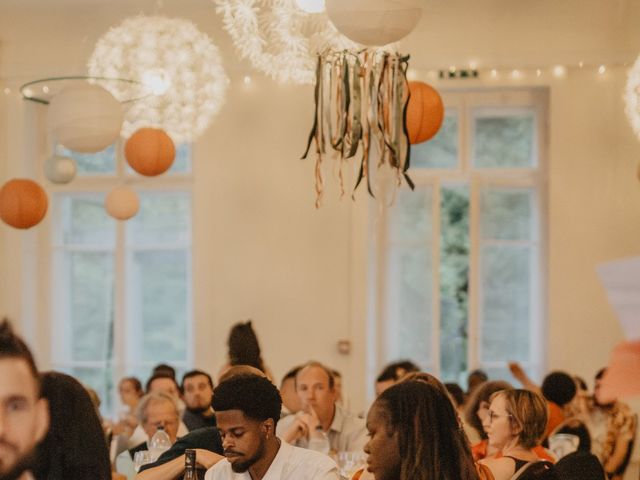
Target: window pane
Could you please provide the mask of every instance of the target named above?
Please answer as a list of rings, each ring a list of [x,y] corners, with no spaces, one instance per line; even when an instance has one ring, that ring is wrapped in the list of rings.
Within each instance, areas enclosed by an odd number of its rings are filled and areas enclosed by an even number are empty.
[[[190,197],[185,193],[155,194],[145,193],[140,195],[141,204],[138,214],[128,223],[129,245],[147,245],[170,244],[190,242]]]
[[[530,321],[531,247],[525,246],[504,245],[500,246],[484,246],[481,250],[481,294],[482,361],[527,361],[530,357]]]
[[[467,186],[457,186],[453,187],[443,187],[441,193],[441,211],[440,215],[441,225],[440,256],[440,323],[441,367],[440,378],[444,381],[458,382],[462,373],[467,371],[468,292],[469,253],[470,249],[469,238],[469,191]]]
[[[425,243],[423,247],[391,247],[389,259],[389,272],[388,317],[389,321],[388,338],[388,348],[389,360],[403,358],[408,358],[416,362],[423,368],[427,368],[432,362],[431,354],[432,308],[432,273],[431,246]]]
[[[92,196],[67,196],[61,199],[63,212],[62,217],[63,221],[62,242],[66,244],[73,244],[103,246],[112,246],[115,242],[115,221],[106,213],[103,196],[94,195]]]
[[[77,169],[77,175],[114,175],[116,172],[116,164],[115,143],[101,152],[93,153],[84,153],[74,152],[61,146],[58,147],[60,154],[71,157],[76,161]]]
[[[418,242],[430,240],[432,233],[431,215],[433,202],[432,198],[433,194],[432,188],[417,187],[415,191],[411,191],[407,189],[399,189],[395,205],[389,209],[389,239],[393,242]]]
[[[139,251],[132,254],[131,271],[131,298],[132,320],[141,326],[139,343],[142,353],[139,357],[143,362],[172,362],[186,359],[187,335],[187,324],[189,320],[188,261],[188,253],[184,250],[172,251]]]
[[[102,368],[84,367],[76,367],[63,369],[66,373],[75,377],[83,384],[95,390],[101,401],[100,409],[103,415],[109,416],[113,412],[112,397],[111,393],[114,389],[113,374],[113,370],[111,366]]]
[[[458,163],[458,147],[459,119],[457,110],[447,110],[443,124],[440,130],[435,137],[428,141],[415,145],[411,145],[411,168],[425,168],[452,169],[457,167]]]
[[[389,209],[389,230],[388,234],[390,243],[388,263],[387,316],[389,323],[387,343],[389,360],[401,358],[410,358],[426,368],[434,362],[431,355],[432,309],[432,289],[433,283],[432,268],[432,207],[433,189],[429,187],[422,187],[413,192],[406,190],[399,190],[395,206]]]
[[[72,337],[71,343],[72,359],[76,361],[96,361],[112,359],[113,313],[113,254],[105,252],[68,252],[67,257],[67,264],[69,272],[70,284],[65,290],[68,297],[69,318]]]
[[[484,188],[481,194],[481,230],[483,239],[506,240],[534,240],[532,225],[533,195],[533,190],[528,188],[524,189],[502,188]]]
[[[474,150],[474,166],[481,168],[524,168],[536,166],[534,146],[535,142],[535,116],[534,112],[511,114],[477,110],[474,115],[474,126],[475,136],[473,140]]]

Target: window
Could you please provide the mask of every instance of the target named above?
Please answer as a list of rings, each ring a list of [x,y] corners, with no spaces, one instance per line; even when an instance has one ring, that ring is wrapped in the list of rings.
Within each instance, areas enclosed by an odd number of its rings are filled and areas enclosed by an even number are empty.
[[[412,147],[410,175],[417,185],[413,192],[404,186],[398,193],[394,207],[384,210],[377,221],[376,268],[377,367],[399,358],[410,358],[445,381],[465,384],[467,373],[476,368],[484,368],[492,378],[511,379],[506,365],[509,360],[519,361],[532,376],[542,370],[542,340],[545,315],[543,290],[545,177],[544,158],[546,114],[546,93],[541,90],[511,91],[504,92],[465,92],[444,94],[446,113],[441,131],[431,141]]]
[[[63,152],[77,159],[78,177],[67,186],[57,190],[53,198],[54,230],[52,234],[53,263],[52,267],[53,317],[52,355],[54,368],[68,372],[96,390],[100,396],[106,413],[112,413],[115,405],[117,381],[125,375],[136,375],[144,382],[154,364],[165,361],[184,371],[193,363],[190,352],[192,323],[191,266],[191,217],[190,150],[188,146],[179,147],[175,163],[167,174],[153,179],[143,179],[125,165],[121,158],[119,145],[114,145],[102,152],[91,155]],[[126,222],[118,222],[107,215],[103,204],[106,193],[124,180],[137,191],[140,199],[140,209],[136,216]]]

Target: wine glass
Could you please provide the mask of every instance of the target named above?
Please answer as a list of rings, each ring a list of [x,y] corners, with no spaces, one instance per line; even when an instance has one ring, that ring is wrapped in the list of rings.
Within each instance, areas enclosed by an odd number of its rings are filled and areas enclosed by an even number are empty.
[[[353,475],[353,474],[364,466],[366,460],[364,452],[358,451],[343,451],[338,453],[338,465],[340,469],[341,478],[350,479]]]
[[[146,464],[151,463],[152,461],[151,453],[147,450],[144,450],[135,452],[133,460],[135,472],[138,473],[141,467]]]

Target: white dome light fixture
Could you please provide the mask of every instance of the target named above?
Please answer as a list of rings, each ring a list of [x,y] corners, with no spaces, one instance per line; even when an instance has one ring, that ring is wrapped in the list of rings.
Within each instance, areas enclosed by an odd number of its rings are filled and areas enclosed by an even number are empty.
[[[195,139],[207,128],[211,120],[223,105],[229,81],[223,67],[218,49],[206,34],[200,32],[194,24],[186,20],[159,16],[139,16],[126,19],[118,26],[111,29],[99,39],[89,60],[88,67],[91,76],[127,78],[141,83],[147,87],[149,95],[132,103],[126,114],[121,134],[126,138],[142,127],[162,128],[171,136],[175,143],[189,142]],[[105,85],[117,98],[124,96],[125,85]]]
[[[324,0],[213,0],[216,5],[216,11],[222,15],[225,30],[229,33],[242,58],[248,59],[256,69],[281,83],[313,84],[316,77],[317,55],[328,49],[339,51],[347,49],[359,49],[359,46],[339,33],[329,20],[324,8]]]
[[[638,57],[633,66],[628,73],[628,78],[625,91],[625,95],[626,113],[632,128],[637,137],[640,139],[640,57]]]

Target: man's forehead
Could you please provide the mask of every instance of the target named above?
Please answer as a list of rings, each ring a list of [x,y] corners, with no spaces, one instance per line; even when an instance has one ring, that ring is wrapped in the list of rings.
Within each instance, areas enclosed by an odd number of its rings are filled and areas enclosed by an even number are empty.
[[[310,366],[302,369],[298,374],[295,381],[299,384],[309,384],[318,383],[329,384],[329,374],[322,367],[316,366]]]
[[[200,383],[207,383],[208,385],[209,381],[208,379],[205,375],[201,374],[197,374],[199,375],[194,375],[184,380],[185,384],[190,383],[195,383],[193,384]]]
[[[5,398],[9,396],[14,396],[19,395],[33,400],[37,399],[38,388],[36,379],[33,376],[31,369],[25,360],[18,358],[0,358],[0,397]]]
[[[218,426],[222,426],[226,429],[231,429],[240,427],[244,427],[248,424],[253,420],[246,416],[243,411],[238,409],[233,410],[217,411],[215,413]]]

